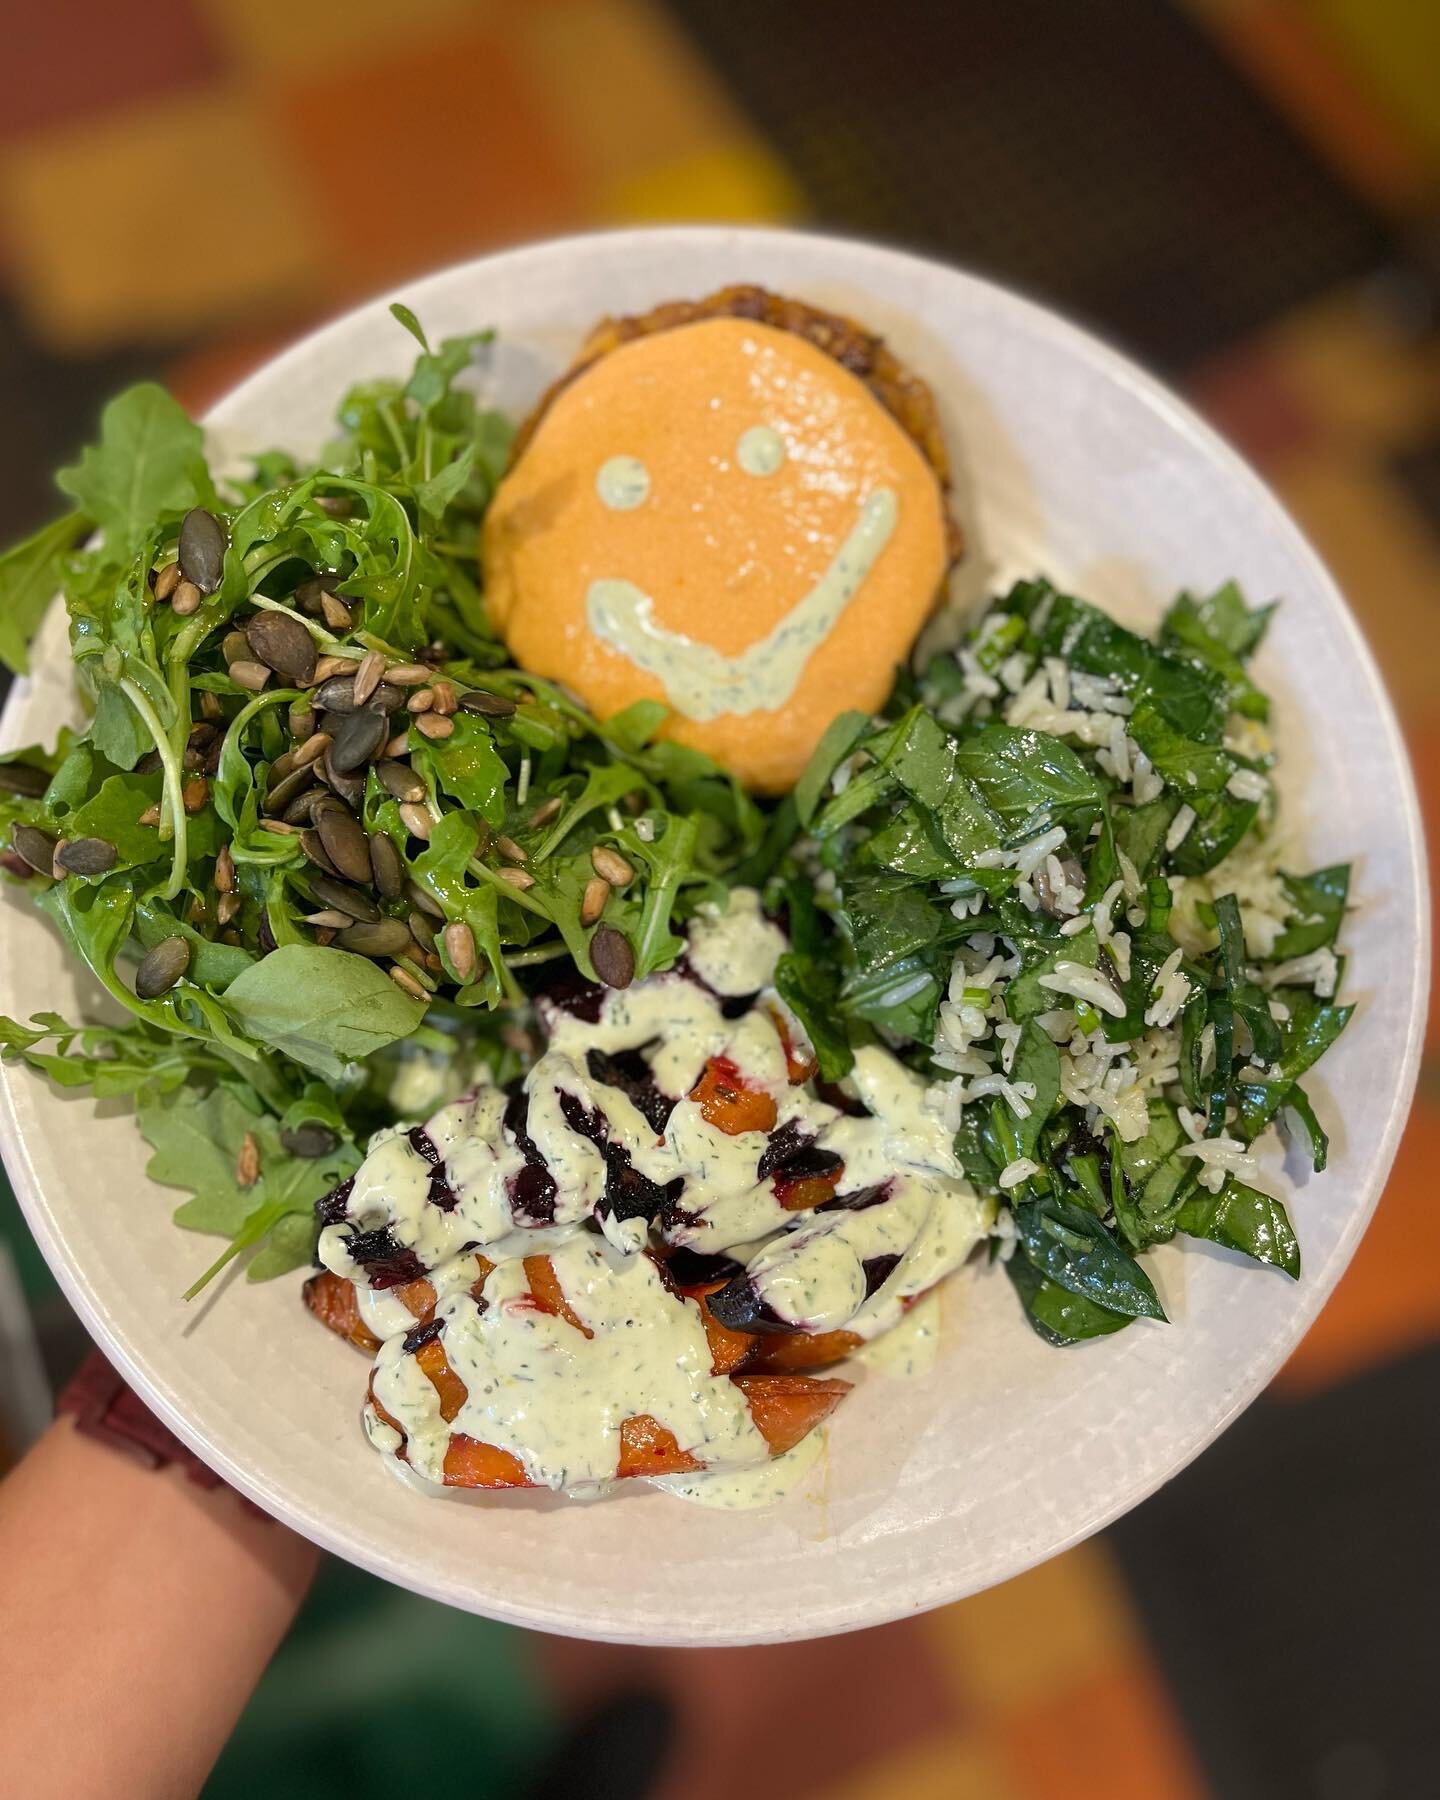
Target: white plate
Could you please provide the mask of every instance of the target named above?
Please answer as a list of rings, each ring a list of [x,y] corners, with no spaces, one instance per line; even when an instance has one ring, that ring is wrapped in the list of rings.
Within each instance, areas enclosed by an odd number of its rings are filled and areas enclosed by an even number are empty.
[[[36,1238],[87,1327],[157,1412],[235,1487],[318,1543],[390,1579],[462,1607],[545,1630],[648,1643],[732,1643],[792,1639],[866,1626],[967,1595],[1052,1555],[1113,1519],[1179,1470],[1258,1393],[1316,1316],[1355,1249],[1390,1167],[1415,1082],[1428,961],[1427,899],[1414,791],[1390,708],[1361,635],[1317,556],[1257,476],[1176,399],[1115,353],[1036,305],[952,269],[868,245],[750,229],[628,231],[536,245],[462,266],[402,290],[434,336],[493,324],[501,334],[491,381],[509,406],[531,399],[598,315],[748,280],[849,312],[880,329],[939,395],[959,471],[959,505],[972,545],[963,580],[976,593],[1003,573],[1041,569],[1129,616],[1151,620],[1179,586],[1203,590],[1236,575],[1253,598],[1285,601],[1260,658],[1259,677],[1275,693],[1294,815],[1313,861],[1354,858],[1360,909],[1347,927],[1348,988],[1361,1010],[1312,1085],[1334,1143],[1327,1174],[1283,1188],[1304,1246],[1299,1284],[1206,1245],[1167,1250],[1154,1260],[1172,1322],[1057,1353],[1028,1332],[1003,1274],[961,1273],[947,1295],[942,1359],[930,1375],[902,1386],[871,1377],[837,1415],[823,1469],[806,1493],[767,1513],[713,1514],[649,1490],[588,1507],[535,1496],[423,1498],[392,1478],[358,1426],[365,1365],[302,1312],[296,1277],[259,1288],[236,1282],[188,1309],[178,1297],[214,1246],[169,1224],[174,1195],[145,1181],[145,1148],[123,1111],[63,1096],[23,1068],[0,1071],[5,1156]],[[210,422],[220,451],[316,445],[349,381],[405,367],[413,346],[378,301],[332,324],[265,367],[214,409]],[[2,914],[0,1008],[15,1016],[83,1001],[56,940],[13,899]],[[59,619],[50,619],[37,679],[16,689],[4,721],[9,744],[44,732],[66,703],[69,673]]]

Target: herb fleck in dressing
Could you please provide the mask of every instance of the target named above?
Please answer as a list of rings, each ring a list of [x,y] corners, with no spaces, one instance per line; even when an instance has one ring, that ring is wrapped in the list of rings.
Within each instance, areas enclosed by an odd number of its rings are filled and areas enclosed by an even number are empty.
[[[672,705],[687,718],[703,722],[727,714],[740,716],[779,709],[790,699],[813,652],[831,631],[889,542],[899,517],[896,491],[881,487],[868,496],[855,523],[824,573],[807,594],[767,634],[733,657],[658,624],[652,598],[631,581],[615,578],[592,581],[587,589],[587,620],[595,636],[661,682]]]
[[[535,1485],[581,1489],[616,1478],[624,1421],[648,1417],[708,1471],[756,1468],[771,1454],[738,1385],[716,1373],[699,1302],[674,1291],[660,1263],[674,1249],[727,1253],[772,1321],[804,1333],[845,1330],[866,1341],[892,1328],[913,1302],[960,1265],[986,1227],[990,1210],[965,1184],[921,1081],[878,1047],[860,1051],[850,1089],[866,1114],[847,1115],[792,1078],[787,1049],[804,1038],[770,985],[786,940],[750,890],[694,920],[681,968],[578,1006],[543,998],[538,1007],[550,1041],[517,1092],[484,1085],[418,1127],[381,1133],[320,1235],[320,1258],[333,1273],[355,1280],[361,1318],[381,1341],[367,1426],[373,1443],[432,1483],[444,1482],[447,1449],[456,1433],[512,1456]],[[440,1391],[415,1353],[436,1336],[465,1399],[442,1418]],[[722,1092],[740,1095],[767,1129],[741,1129],[714,1110],[714,1068],[725,1070]],[[792,1211],[785,1162],[798,1155],[831,1174]],[[525,1259],[547,1255],[568,1311],[537,1302]],[[408,1284],[424,1276],[435,1292],[434,1312],[419,1332]],[[767,1483],[752,1498],[696,1483],[715,1504],[761,1503]]]

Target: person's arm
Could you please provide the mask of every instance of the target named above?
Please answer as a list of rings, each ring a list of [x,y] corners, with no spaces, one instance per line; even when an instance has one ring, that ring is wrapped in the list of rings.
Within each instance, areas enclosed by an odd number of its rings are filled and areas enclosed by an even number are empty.
[[[250,1694],[304,1597],[319,1556],[311,1544],[249,1508],[225,1485],[204,1490],[177,1465],[153,1470],[115,1446],[84,1435],[62,1416],[0,1486],[0,1756],[4,1791],[18,1800],[104,1795],[110,1800],[177,1800],[197,1794]]]

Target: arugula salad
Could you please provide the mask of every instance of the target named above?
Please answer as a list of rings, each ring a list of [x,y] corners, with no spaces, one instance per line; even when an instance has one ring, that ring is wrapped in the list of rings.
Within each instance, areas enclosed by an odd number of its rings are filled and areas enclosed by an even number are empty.
[[[175,1224],[223,1240],[218,1256],[198,1255],[193,1295],[241,1252],[253,1281],[313,1263],[320,1202],[357,1173],[373,1135],[463,1095],[481,1071],[503,1088],[541,1054],[547,997],[578,981],[618,992],[681,963],[689,928],[753,888],[787,935],[773,987],[835,1105],[855,1108],[856,1059],[878,1044],[909,1068],[968,1182],[995,1210],[989,1242],[1035,1331],[1062,1346],[1164,1315],[1143,1255],[1176,1235],[1209,1239],[1298,1277],[1299,1245],[1283,1202],[1259,1187],[1254,1142],[1276,1124],[1324,1168],[1327,1136],[1301,1081],[1347,1023],[1337,947],[1349,870],[1291,870],[1276,823],[1268,702],[1248,671],[1269,617],[1233,588],[1177,600],[1149,639],[1042,580],[1020,582],[949,648],[900,673],[884,714],[837,717],[791,794],[760,802],[707,756],[665,738],[666,707],[644,700],[601,723],[556,683],[514,666],[488,620],[477,571],[477,533],[508,458],[511,422],[479,404],[461,377],[486,351],[486,333],[431,345],[411,313],[393,309],[419,346],[409,379],[361,382],[340,399],[335,437],[311,465],[271,451],[237,479],[208,467],[200,428],[156,385],[135,386],[104,409],[99,442],[57,478],[72,510],[0,559],[0,656],[17,671],[57,589],[88,724],[0,758],[2,866],[109,998],[103,1018],[0,1019],[0,1049],[65,1087],[132,1101],[156,1182],[184,1191]]]

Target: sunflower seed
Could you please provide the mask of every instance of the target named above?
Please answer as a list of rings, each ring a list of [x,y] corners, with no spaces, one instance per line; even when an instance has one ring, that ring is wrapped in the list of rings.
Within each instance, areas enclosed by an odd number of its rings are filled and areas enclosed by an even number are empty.
[[[133,992],[142,1000],[155,999],[167,992],[180,980],[189,966],[191,951],[189,940],[177,935],[162,940],[151,949],[137,967]]]
[[[398,810],[400,818],[411,835],[426,841],[430,838],[433,823],[427,810],[419,804],[406,803],[399,806]]]
[[[327,760],[333,772],[344,774],[360,769],[374,757],[386,740],[389,731],[382,713],[362,708],[337,717]]]
[[[229,892],[218,896],[216,911],[217,923],[222,927],[228,924],[238,915],[243,903],[243,898],[238,892]]]
[[[235,870],[232,852],[229,846],[222,844],[216,856],[214,875],[214,885],[220,894],[229,894],[234,888]]]
[[[187,580],[182,580],[175,588],[171,603],[172,609],[176,616],[189,616],[199,610],[202,598],[201,591],[197,585]]]
[[[428,1002],[430,997],[423,985],[405,970],[393,965],[389,972],[390,977],[402,990],[412,997],[422,1002]]]
[[[337,909],[327,908],[303,916],[303,922],[313,927],[332,930],[349,928],[355,922],[349,915]]]
[[[295,601],[309,616],[319,616],[322,610],[323,599],[327,594],[334,600],[345,577],[333,572],[321,572],[299,583],[295,591]]]
[[[101,838],[91,836],[71,841],[57,847],[54,859],[61,869],[71,873],[87,876],[102,874],[113,868],[118,860],[115,846]]]
[[[447,679],[436,680],[431,689],[434,711],[445,716],[451,716],[457,711],[458,705],[457,691],[453,683]]]
[[[511,886],[522,891],[532,887],[535,883],[535,877],[527,871],[514,867],[505,867],[498,871],[500,878]]]
[[[321,874],[309,877],[309,886],[314,897],[326,910],[339,910],[344,916],[342,924],[357,922],[368,923],[377,922],[381,916],[380,909],[370,897],[357,888],[346,883]]]
[[[372,875],[368,840],[358,821],[346,810],[336,808],[324,811],[317,818],[316,829],[325,852],[339,874],[353,881],[368,885]]]
[[[378,651],[370,650],[362,659],[355,674],[354,687],[354,705],[363,706],[377,688],[385,671],[385,659]]]
[[[611,891],[610,887],[603,877],[597,875],[588,880],[583,891],[579,915],[581,925],[587,928],[597,923],[603,913]]]
[[[253,1133],[247,1131],[244,1136],[236,1159],[234,1175],[237,1186],[245,1190],[254,1185],[260,1174],[259,1148]]]
[[[169,599],[182,578],[179,562],[170,562],[160,569],[155,577],[153,590],[157,601],[163,602]]]
[[[469,983],[476,971],[477,957],[475,940],[471,928],[462,921],[454,921],[445,927],[443,938],[445,952],[458,981],[463,984]]]
[[[561,811],[563,804],[561,797],[556,796],[547,800],[532,813],[527,820],[527,828],[534,829],[541,827],[553,820]]]
[[[318,658],[314,640],[302,624],[287,613],[266,610],[257,613],[246,622],[244,630],[252,656],[289,681],[304,686],[314,678]]]
[[[393,667],[386,671],[386,681],[401,687],[413,687],[429,683],[434,671],[424,664],[412,663]]]
[[[341,495],[314,495],[312,499],[313,504],[330,518],[345,518],[351,516],[354,509],[354,503],[350,497]]]
[[[145,809],[137,819],[137,825],[156,828],[159,824],[161,817],[161,810],[158,803]]]
[[[322,683],[337,675],[353,675],[356,665],[355,661],[351,658],[333,655],[323,655],[317,661],[314,680]]]
[[[186,813],[193,815],[202,811],[208,802],[209,794],[209,783],[202,777],[196,776],[184,783],[181,790],[183,807]]]
[[[222,655],[228,667],[238,660],[248,659],[249,655],[249,644],[243,631],[236,629],[227,632],[222,639]]]
[[[199,697],[202,714],[206,719],[212,722],[220,722],[224,717],[223,707],[219,695],[207,690],[202,690]]]
[[[392,759],[384,759],[375,764],[375,772],[382,786],[396,799],[411,802],[422,800],[426,791],[424,782],[407,766]]]
[[[32,797],[43,795],[51,779],[44,771],[16,763],[6,765],[0,765],[0,790]]]
[[[236,684],[250,691],[259,692],[267,685],[272,672],[270,668],[260,662],[244,659],[238,659],[229,665],[229,676]]]
[[[318,760],[330,746],[332,741],[330,734],[323,732],[312,732],[294,751],[294,765],[298,768],[306,767]]]
[[[259,822],[260,828],[272,834],[282,836],[296,836],[299,830],[295,824],[278,819],[270,818],[262,818]]]
[[[624,857],[607,846],[596,845],[591,850],[590,857],[593,867],[612,887],[623,888],[634,879],[634,869]]]
[[[341,601],[330,594],[326,593],[321,596],[320,606],[322,619],[330,629],[336,631],[349,631],[353,625],[353,619],[350,609]]]
[[[434,694],[431,688],[425,687],[412,693],[406,703],[406,711],[412,715],[418,715],[428,711],[434,706]]]
[[[432,711],[419,714],[412,720],[413,728],[419,731],[421,735],[433,741],[438,741],[448,738],[454,732],[454,722],[452,718]]]
[[[207,595],[216,591],[221,582],[228,536],[224,526],[216,516],[204,508],[196,507],[187,512],[181,526],[178,544],[178,563],[184,577],[202,594]]]
[[[495,847],[501,856],[510,862],[517,864],[524,864],[528,859],[528,853],[509,836],[500,836],[495,841]]]
[[[402,759],[410,753],[411,747],[407,730],[403,730],[390,738],[384,747],[384,754],[387,759],[392,760]]]
[[[405,893],[414,906],[436,920],[445,918],[443,908],[417,881],[410,880],[405,883]]]
[[[516,712],[516,703],[510,698],[483,690],[472,690],[460,697],[458,704],[461,710],[487,717],[508,717]]]
[[[374,883],[381,896],[387,899],[397,898],[404,888],[404,864],[399,852],[390,837],[383,830],[370,833],[369,850]]]
[[[596,927],[590,942],[591,961],[601,982],[614,989],[624,989],[630,985],[635,976],[635,958],[634,951],[627,937],[615,927],[606,922]]]
[[[329,1154],[337,1148],[339,1140],[335,1132],[324,1125],[314,1122],[307,1122],[299,1126],[282,1131],[280,1135],[281,1144],[292,1155],[307,1159],[315,1159]]]
[[[373,923],[356,923],[339,932],[337,941],[342,948],[372,957],[395,956],[404,953],[412,944],[410,932],[405,923],[394,919],[382,919]]]

